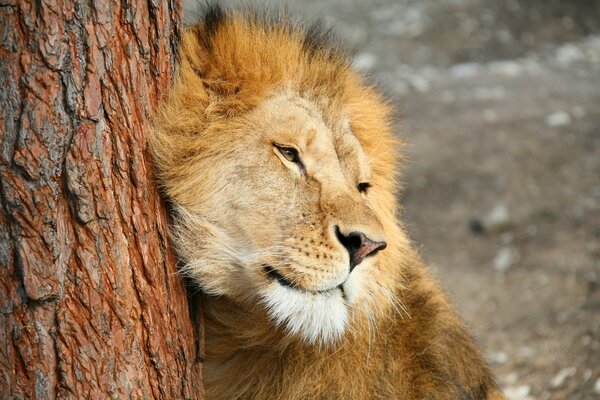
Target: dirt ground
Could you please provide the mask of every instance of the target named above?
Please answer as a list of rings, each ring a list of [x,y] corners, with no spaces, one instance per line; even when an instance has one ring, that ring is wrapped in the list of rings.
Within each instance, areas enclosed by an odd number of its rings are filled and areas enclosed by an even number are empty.
[[[287,2],[291,14],[324,19],[355,54],[355,61],[398,107],[398,134],[406,139],[402,200],[407,227],[427,262],[438,276],[484,348],[495,373],[510,399],[600,399],[600,1],[384,0],[370,1],[344,0]]]

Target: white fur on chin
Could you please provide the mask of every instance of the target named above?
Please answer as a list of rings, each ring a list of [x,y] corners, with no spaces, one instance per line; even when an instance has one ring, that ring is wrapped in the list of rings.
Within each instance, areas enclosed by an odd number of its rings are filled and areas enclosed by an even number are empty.
[[[278,325],[284,326],[291,335],[298,335],[309,344],[331,344],[342,338],[348,322],[348,313],[341,290],[337,288],[320,292],[312,292],[286,287],[274,282],[267,287],[262,296],[264,302],[270,315]]]

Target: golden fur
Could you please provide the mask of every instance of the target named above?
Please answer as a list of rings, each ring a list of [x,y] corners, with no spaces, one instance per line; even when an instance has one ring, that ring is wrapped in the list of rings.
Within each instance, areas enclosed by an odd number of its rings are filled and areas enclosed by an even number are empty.
[[[399,141],[391,131],[390,106],[314,28],[303,28],[286,21],[268,21],[252,13],[228,13],[210,6],[201,24],[187,29],[182,38],[179,71],[168,99],[156,116],[150,140],[162,186],[174,205],[174,241],[184,265],[183,271],[202,286],[206,336],[205,385],[208,399],[502,399],[479,351],[435,281],[429,275],[396,217],[397,203],[395,194]],[[336,228],[343,236],[358,230],[374,240],[387,242],[387,249],[366,258],[350,273],[349,254],[336,236]],[[289,160],[281,149],[295,148],[302,160]],[[356,185],[366,182],[371,186],[362,194]]]

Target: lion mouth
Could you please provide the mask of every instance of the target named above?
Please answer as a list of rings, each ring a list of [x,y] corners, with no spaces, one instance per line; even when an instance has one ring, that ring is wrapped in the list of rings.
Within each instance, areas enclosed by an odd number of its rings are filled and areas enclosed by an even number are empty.
[[[301,289],[295,284],[289,281],[277,271],[270,266],[268,265],[263,265],[263,268],[268,276],[273,279],[276,279],[279,284],[283,286],[295,289]]]
[[[336,289],[340,289],[343,296],[345,295],[344,290],[342,284],[335,287],[323,290],[308,290],[303,288],[292,282],[287,279],[276,270],[268,265],[263,265],[263,269],[268,277],[275,280],[282,286],[290,288],[296,290],[315,293],[324,292],[329,292]]]

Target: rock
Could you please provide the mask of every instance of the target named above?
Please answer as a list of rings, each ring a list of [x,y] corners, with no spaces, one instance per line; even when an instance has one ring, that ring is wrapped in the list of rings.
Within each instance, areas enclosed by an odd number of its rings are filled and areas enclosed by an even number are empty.
[[[598,378],[595,383],[594,386],[594,393],[599,394],[600,396],[600,378]]]
[[[548,276],[546,274],[542,274],[538,276],[536,280],[539,285],[543,287],[547,286],[550,280]]]
[[[574,376],[576,372],[576,368],[574,367],[569,367],[561,370],[553,377],[550,383],[552,388],[558,388],[562,386],[567,379]]]
[[[450,68],[450,75],[454,78],[460,79],[461,78],[467,78],[472,77],[477,75],[481,72],[481,68],[480,64],[474,63],[465,63],[461,64],[456,64]]]
[[[600,63],[600,35],[590,35],[584,42],[584,50],[586,57],[587,61],[591,63]]]
[[[534,348],[526,346],[520,348],[520,355],[525,358],[533,358],[537,353],[537,352]]]
[[[508,355],[504,352],[500,351],[492,354],[491,354],[490,358],[490,362],[497,365],[501,365],[506,363],[509,359]]]
[[[558,63],[563,66],[568,66],[579,61],[583,60],[584,56],[583,52],[576,44],[569,43],[560,47],[557,51],[555,56]]]
[[[530,75],[537,75],[542,71],[543,67],[536,59],[530,58],[526,58],[522,60],[522,67],[523,71]]]
[[[404,7],[401,12],[392,7],[378,9],[371,13],[371,18],[377,22],[377,30],[380,34],[388,36],[393,36],[410,38],[414,38],[422,34],[428,28],[428,19],[423,9],[419,7]]]
[[[364,71],[368,71],[375,67],[378,61],[378,57],[374,54],[369,52],[364,52],[357,55],[354,59],[354,64],[357,69]]]
[[[553,113],[546,116],[545,120],[545,124],[550,127],[556,127],[567,126],[571,124],[572,120],[570,116],[567,112],[563,111],[559,111]]]
[[[503,376],[502,379],[503,384],[508,385],[513,385],[517,383],[519,377],[517,373],[516,372],[512,372],[508,374]]]
[[[439,69],[437,67],[429,65],[425,65],[423,66],[418,68],[419,74],[420,75],[431,81],[436,79],[440,77],[441,74]]]
[[[493,234],[506,232],[512,226],[512,221],[507,207],[502,204],[497,204],[484,218],[476,217],[470,221],[470,228],[472,232],[477,234],[484,233],[488,233]]]
[[[517,386],[511,386],[505,387],[503,391],[508,400],[534,400],[529,394],[531,390],[530,385],[519,385]]]
[[[499,250],[493,262],[495,270],[501,273],[505,272],[511,267],[518,262],[520,258],[520,254],[516,249],[509,247],[505,247]]]
[[[511,218],[508,210],[506,206],[502,204],[497,204],[492,210],[484,219],[484,228],[486,232],[491,233],[500,233],[506,231],[510,227],[511,223]]]
[[[421,93],[424,93],[429,92],[430,88],[430,84],[428,80],[418,75],[412,75],[409,79],[409,83],[412,88]]]
[[[506,60],[508,61],[498,61],[490,63],[489,66],[490,71],[499,75],[510,77],[516,77],[520,75],[523,69],[521,65],[516,61],[512,61]]]

